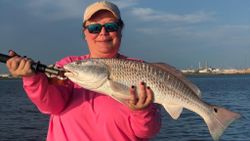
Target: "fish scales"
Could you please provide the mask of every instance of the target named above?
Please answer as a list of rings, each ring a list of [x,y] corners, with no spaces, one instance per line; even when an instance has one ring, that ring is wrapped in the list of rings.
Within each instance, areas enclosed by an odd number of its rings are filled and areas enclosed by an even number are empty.
[[[135,61],[122,59],[88,59],[70,63],[64,66],[67,71],[65,74],[70,80],[87,89],[108,95],[121,102],[130,95],[129,88],[133,85],[138,87],[139,82],[143,81],[151,88],[154,93],[154,102],[162,105],[173,119],[178,119],[181,113],[183,108],[193,111],[202,117],[207,125],[213,140],[219,140],[219,138],[227,127],[236,119],[241,116],[224,108],[209,104],[202,100],[199,88],[193,84],[182,75],[180,71],[169,65],[161,63],[147,63],[139,61]]]
[[[201,102],[200,98],[195,94],[189,88],[184,86],[184,84],[173,75],[167,72],[163,72],[162,70],[151,65],[146,63],[142,63],[134,61],[124,61],[120,62],[120,60],[114,59],[103,59],[106,65],[107,64],[108,64],[110,71],[110,79],[121,83],[128,86],[135,85],[136,85],[141,81],[145,82],[148,86],[150,86],[154,93],[156,93],[155,98],[155,102],[158,103],[162,103],[162,99],[164,96],[166,100],[167,98],[168,103],[172,103],[173,100],[176,103],[183,103],[180,105],[192,111],[200,112],[196,114],[198,114],[202,115],[211,114],[211,112],[210,108],[206,102]],[[184,92],[183,89],[178,89],[178,84],[182,84],[183,86],[186,90]],[[169,77],[162,77],[161,73],[167,73],[165,74]],[[195,110],[195,109],[199,109],[200,110]]]
[[[116,59],[104,59],[101,61],[103,61],[109,66],[110,72],[110,79],[118,82],[128,86],[137,85],[141,81],[145,82],[148,86],[150,86],[152,90],[156,93],[155,97],[156,103],[160,103],[161,98],[163,97],[167,97],[170,101],[171,98],[171,101],[186,102],[186,104],[194,104],[189,106],[188,105],[185,107],[193,107],[191,106],[203,108],[204,107],[203,103],[197,102],[195,101],[199,101],[199,98],[189,90],[186,86],[187,92],[183,93],[182,89],[178,89],[178,85],[182,84],[177,78],[169,73],[165,74],[170,78],[168,81],[166,77],[162,77],[165,72],[158,68],[156,68],[149,64],[133,61],[120,61]]]

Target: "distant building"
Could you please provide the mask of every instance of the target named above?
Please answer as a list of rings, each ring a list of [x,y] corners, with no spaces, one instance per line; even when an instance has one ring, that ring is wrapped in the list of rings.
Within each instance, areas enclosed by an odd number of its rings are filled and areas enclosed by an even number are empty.
[[[198,73],[210,73],[211,72],[210,69],[206,68],[202,69],[200,69],[199,68]]]
[[[195,70],[191,69],[185,69],[180,71],[183,73],[195,73]]]

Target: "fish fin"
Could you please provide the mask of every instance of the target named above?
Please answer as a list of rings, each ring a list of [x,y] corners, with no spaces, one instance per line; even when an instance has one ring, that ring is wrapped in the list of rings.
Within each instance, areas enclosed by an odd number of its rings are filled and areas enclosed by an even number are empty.
[[[190,81],[187,79],[186,78],[181,71],[180,71],[174,67],[168,64],[164,63],[150,63],[150,64],[163,70],[168,72],[180,80],[185,84],[200,98],[201,98],[201,92],[199,88]]]
[[[180,106],[175,104],[166,104],[162,106],[165,108],[165,109],[170,115],[173,119],[177,120],[181,114],[183,110],[183,107]]]
[[[227,109],[215,106],[212,106],[213,110],[212,113],[213,111],[212,115],[209,115],[208,118],[204,118],[205,121],[208,127],[210,133],[214,141],[218,141],[220,137],[223,133],[226,128],[235,120],[239,118],[240,118],[240,114],[227,110]]]
[[[127,86],[117,82],[110,80],[108,80],[109,85],[112,91],[110,95],[113,98],[122,103],[123,103],[130,98],[129,86],[128,88]]]

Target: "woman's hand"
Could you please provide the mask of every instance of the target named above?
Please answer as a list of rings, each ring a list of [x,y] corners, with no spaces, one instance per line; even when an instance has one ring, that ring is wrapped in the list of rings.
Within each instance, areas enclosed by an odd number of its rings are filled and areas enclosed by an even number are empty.
[[[12,76],[17,77],[31,76],[35,74],[34,73],[32,69],[31,68],[32,60],[25,57],[21,57],[13,51],[10,51],[9,54],[9,56],[14,56],[7,60],[6,65],[8,69]]]
[[[130,89],[131,98],[128,102],[128,105],[131,110],[141,110],[147,108],[153,101],[153,91],[149,88],[151,87],[146,87],[146,84],[143,82],[141,82],[139,86],[139,94],[136,93],[136,89],[135,86],[132,86]]]

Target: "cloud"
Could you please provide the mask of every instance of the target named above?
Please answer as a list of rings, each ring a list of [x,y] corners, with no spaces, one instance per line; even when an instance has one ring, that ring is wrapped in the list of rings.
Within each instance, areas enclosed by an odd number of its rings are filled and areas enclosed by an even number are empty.
[[[83,12],[83,7],[85,3],[85,1],[79,0],[70,0],[72,1],[64,0],[53,0],[55,1],[47,0],[27,0],[26,5],[29,9],[33,15],[33,16],[45,19],[52,20],[61,20],[73,18],[80,18]]]
[[[93,3],[93,1],[89,0],[42,0],[27,0],[25,4],[32,12],[33,16],[37,17],[54,21],[62,20],[67,19],[77,18],[82,17],[84,10],[89,4]],[[113,0],[110,2],[113,2],[118,5],[120,9],[128,8],[137,5],[139,0]]]
[[[194,26],[180,26],[172,27],[170,28],[166,26],[156,27],[145,27],[137,28],[136,31],[145,35],[149,35],[151,37],[160,37],[161,41],[163,38],[171,40],[188,44],[189,43],[194,44],[200,47],[201,48],[211,47],[215,49],[218,48],[226,48],[224,49],[232,48],[236,48],[240,46],[240,47],[245,48],[249,47],[250,41],[250,26],[248,25],[219,25],[210,27],[200,29]]]
[[[111,2],[115,3],[120,9],[123,9],[133,7],[137,5],[139,1],[140,0],[112,0]]]
[[[204,12],[202,11],[189,14],[176,14],[159,11],[149,8],[133,8],[131,12],[133,15],[144,21],[148,21],[149,22],[153,21],[157,22],[164,22],[171,23],[169,22],[180,23],[191,24],[204,22],[214,20],[213,13],[209,12],[210,13]]]
[[[245,47],[249,47],[250,41],[250,26],[248,25],[219,25],[221,26],[217,26],[212,29],[211,29],[203,34],[201,34],[203,37],[208,38],[212,40],[217,41],[217,45],[218,44],[225,47],[230,47],[228,46],[235,47],[239,47],[237,46]]]

